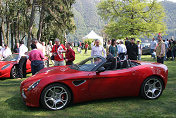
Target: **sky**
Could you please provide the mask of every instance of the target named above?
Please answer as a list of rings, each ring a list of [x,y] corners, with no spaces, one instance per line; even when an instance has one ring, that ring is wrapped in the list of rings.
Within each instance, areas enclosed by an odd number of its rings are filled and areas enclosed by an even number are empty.
[[[176,0],[166,0],[169,1],[176,2]],[[157,0],[160,1],[165,1],[163,0]]]

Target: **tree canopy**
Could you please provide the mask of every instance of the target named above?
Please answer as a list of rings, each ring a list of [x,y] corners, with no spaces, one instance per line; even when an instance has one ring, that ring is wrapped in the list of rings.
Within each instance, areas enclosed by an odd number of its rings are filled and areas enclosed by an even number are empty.
[[[165,13],[163,8],[162,5],[155,0],[149,0],[151,1],[145,0],[102,0],[98,5],[98,14],[104,19],[108,21],[108,23],[105,27],[105,32],[109,37],[110,38],[119,38],[130,37],[149,36],[153,34],[161,32],[161,33],[165,33],[166,27],[164,20],[165,16]]]
[[[74,31],[75,27],[73,18],[73,14],[71,10],[72,6],[75,2],[75,0],[0,0],[0,45],[2,45],[2,38],[6,44],[11,44],[12,49],[15,40],[15,44],[16,43],[28,34],[28,48],[29,46],[32,38],[34,37],[41,41],[53,40],[56,38],[60,38],[62,42],[63,41],[65,37],[65,35],[69,33],[70,32]],[[11,39],[8,38],[11,37]]]

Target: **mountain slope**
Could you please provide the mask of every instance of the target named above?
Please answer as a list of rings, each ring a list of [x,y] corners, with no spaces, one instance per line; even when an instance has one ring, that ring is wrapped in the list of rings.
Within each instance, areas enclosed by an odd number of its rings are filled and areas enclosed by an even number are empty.
[[[80,40],[92,30],[94,30],[97,34],[101,34],[101,32],[104,26],[104,22],[97,13],[97,7],[96,7],[99,1],[100,0],[76,0],[76,2],[73,6],[74,19],[75,21],[76,26],[76,30],[74,34],[69,35],[68,39],[69,38],[73,40],[72,41],[75,39],[76,40]]]
[[[75,33],[69,35],[68,38],[71,41],[76,41],[80,40],[92,30],[93,30],[100,35],[101,35],[101,31],[103,30],[105,23],[100,17],[97,13],[97,5],[100,0],[76,0],[76,2],[73,6],[73,10],[75,23],[76,25],[76,29]],[[165,20],[167,24],[168,31],[167,32],[168,35],[163,37],[166,38],[171,38],[171,36],[174,36],[174,29],[176,29],[176,4],[175,2],[165,1],[161,2],[161,3],[165,9],[166,15],[166,20]],[[175,31],[175,36],[176,34],[176,30]]]
[[[165,10],[166,14],[166,21],[168,30],[167,33],[169,35],[164,37],[171,38],[171,36],[174,36],[174,33],[176,37],[176,3],[174,2],[166,1],[162,1],[164,2],[161,2]],[[174,30],[175,28],[175,32]]]

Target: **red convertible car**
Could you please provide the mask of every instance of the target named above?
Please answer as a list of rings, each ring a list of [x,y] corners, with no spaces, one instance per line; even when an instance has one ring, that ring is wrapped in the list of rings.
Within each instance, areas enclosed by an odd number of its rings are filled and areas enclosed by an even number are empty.
[[[125,60],[124,61],[116,60],[115,58],[111,59],[106,59],[100,56],[91,57],[86,59],[79,63],[71,66],[65,66],[45,68],[35,75],[30,77],[22,82],[20,87],[21,95],[27,106],[37,107],[42,106],[48,109],[53,110],[59,110],[64,108],[71,103],[76,103],[93,100],[99,99],[112,98],[126,96],[141,96],[146,99],[157,99],[162,93],[166,86],[168,77],[168,69],[165,65],[157,63],[144,62]]]
[[[18,58],[18,54],[13,54],[4,59],[0,61],[0,69],[1,67],[0,72],[0,78],[17,78],[18,72],[17,67],[18,69],[17,65],[18,66],[17,62],[16,62]],[[26,72],[29,73],[31,72],[31,62],[28,58],[26,65]],[[48,61],[47,61],[48,59],[43,60],[45,61],[45,67],[48,67]]]
[[[18,73],[17,68],[18,65],[17,62],[16,62],[18,58],[18,54],[13,54],[4,59],[0,61],[0,68],[1,66],[0,74],[0,78],[17,78],[17,71]],[[28,60],[27,59],[26,68],[26,72],[29,73],[31,72],[31,64],[30,66],[31,62]]]

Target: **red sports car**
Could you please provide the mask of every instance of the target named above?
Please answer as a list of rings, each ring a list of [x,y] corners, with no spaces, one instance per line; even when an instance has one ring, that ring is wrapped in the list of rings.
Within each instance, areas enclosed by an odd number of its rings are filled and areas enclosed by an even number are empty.
[[[18,73],[17,68],[18,65],[17,62],[16,62],[18,58],[18,54],[13,54],[4,59],[0,61],[0,69],[1,67],[0,74],[0,78],[17,78],[17,71]],[[29,73],[31,72],[31,64],[30,66],[31,62],[28,60],[27,59],[26,68],[26,72]]]
[[[96,56],[88,58],[77,64],[70,66],[51,67],[42,70],[34,76],[30,77],[22,82],[20,87],[21,95],[27,106],[37,107],[42,106],[48,109],[55,110],[63,109],[71,103],[76,103],[93,100],[99,99],[112,98],[124,96],[141,96],[146,99],[154,99],[159,98],[166,86],[168,77],[168,69],[165,65],[157,63],[144,62],[125,60],[124,61],[116,60],[115,58],[111,59],[106,59],[102,57]]]
[[[0,61],[0,69],[1,67],[0,72],[0,78],[17,78],[18,72],[17,67],[18,65],[16,61],[17,61],[19,55],[17,54],[13,54],[4,59]],[[31,62],[28,58],[26,65],[26,72],[29,73],[31,72]],[[45,67],[48,67],[48,59],[46,59],[48,58],[44,59],[45,63]]]

